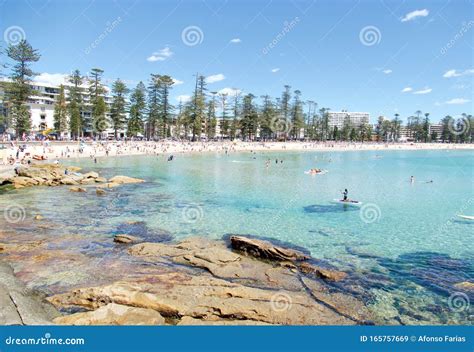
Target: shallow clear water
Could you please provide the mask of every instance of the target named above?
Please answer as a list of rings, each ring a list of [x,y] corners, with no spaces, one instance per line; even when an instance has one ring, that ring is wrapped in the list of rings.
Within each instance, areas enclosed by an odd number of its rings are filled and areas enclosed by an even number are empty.
[[[28,189],[0,195],[0,206],[19,204],[27,209],[27,214],[40,213],[61,223],[57,233],[81,233],[89,235],[109,235],[123,231],[120,225],[129,220],[142,220],[146,222],[146,234],[151,237],[170,234],[177,239],[192,235],[203,235],[218,239],[229,233],[252,235],[271,238],[305,248],[316,258],[326,260],[341,269],[351,271],[355,280],[363,284],[370,294],[370,301],[376,311],[382,315],[404,316],[403,324],[428,321],[439,323],[465,323],[472,319],[472,307],[454,310],[448,304],[448,298],[458,291],[453,285],[459,282],[473,280],[474,222],[460,219],[457,214],[474,215],[474,154],[468,151],[362,151],[358,152],[311,152],[210,154],[198,155],[177,155],[171,163],[163,156],[141,156],[100,159],[96,165],[89,159],[68,160],[69,164],[81,166],[86,170],[95,170],[108,177],[120,174],[146,179],[146,184],[129,185],[111,190],[105,197],[98,197],[92,192],[85,194],[71,194],[66,187]],[[333,202],[344,188],[349,189],[349,197],[364,202],[361,207],[341,205]],[[314,166],[329,171],[325,174],[313,176],[303,173]],[[468,300],[473,301],[472,292],[462,292]],[[410,182],[410,175],[415,176],[415,183]],[[266,159],[270,159],[269,167],[264,166]]]

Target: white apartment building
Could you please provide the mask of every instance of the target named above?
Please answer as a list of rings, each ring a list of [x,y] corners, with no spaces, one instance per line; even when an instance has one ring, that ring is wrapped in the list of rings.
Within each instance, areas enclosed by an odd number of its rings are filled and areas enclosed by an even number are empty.
[[[30,83],[34,93],[28,100],[30,110],[32,126],[31,129],[32,134],[36,134],[54,130],[54,108],[61,87],[48,84],[37,82]],[[90,106],[90,99],[87,85],[81,86],[83,103],[85,108],[81,113],[83,118],[84,124],[82,132],[84,136],[92,136],[93,132],[93,128],[91,122],[91,113],[88,107]],[[105,137],[113,135],[115,130],[108,128],[100,137]],[[110,111],[111,99],[111,95],[105,94],[104,99]],[[0,104],[2,103],[4,92],[0,90]],[[66,98],[68,93],[67,84],[65,84],[65,92]],[[120,137],[125,136],[125,131],[120,131]],[[6,82],[9,80],[0,78],[0,81]],[[66,133],[63,137],[68,137],[70,133]],[[108,113],[106,118],[110,119],[110,114]],[[107,86],[105,90],[109,91]],[[6,131],[12,133],[15,131]]]
[[[353,126],[358,127],[363,124],[368,124],[370,115],[365,112],[354,112],[342,111],[338,112],[330,111],[328,113],[328,124],[330,128],[337,127],[340,131],[344,126],[344,122],[348,116],[350,121]]]

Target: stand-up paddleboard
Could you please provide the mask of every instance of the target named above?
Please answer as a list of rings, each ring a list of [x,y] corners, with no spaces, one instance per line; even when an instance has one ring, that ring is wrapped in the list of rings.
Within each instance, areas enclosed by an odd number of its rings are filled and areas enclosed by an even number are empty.
[[[460,215],[458,215],[458,217],[469,220],[474,220],[474,216]]]
[[[305,174],[316,175],[323,175],[327,173],[329,171],[327,170],[321,170],[321,172],[314,173],[309,170],[304,172]]]
[[[349,200],[345,201],[340,199],[334,199],[334,202],[337,203],[347,205],[359,206],[362,205],[362,202],[354,200]]]

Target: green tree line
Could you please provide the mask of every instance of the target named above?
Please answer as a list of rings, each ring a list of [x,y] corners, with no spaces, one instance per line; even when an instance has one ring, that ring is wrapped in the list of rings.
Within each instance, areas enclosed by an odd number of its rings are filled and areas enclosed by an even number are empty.
[[[59,134],[67,134],[77,139],[88,133],[100,137],[103,132],[112,130],[116,139],[124,130],[127,137],[136,137],[141,135],[150,140],[154,140],[172,137],[193,140],[218,138],[252,140],[303,140],[367,141],[374,140],[387,142],[400,140],[402,127],[400,116],[396,113],[393,119],[379,118],[374,128],[367,123],[355,125],[347,115],[341,128],[330,126],[330,108],[321,107],[313,100],[303,100],[301,91],[285,85],[280,97],[274,99],[268,95],[258,97],[250,93],[242,94],[237,88],[231,93],[208,91],[205,76],[196,73],[193,93],[188,101],[180,101],[177,106],[171,105],[170,97],[174,84],[172,76],[152,73],[147,82],[139,82],[132,90],[120,79],[116,79],[109,90],[104,83],[103,69],[93,68],[87,76],[76,70],[69,75],[67,85],[60,85],[54,108],[54,130]],[[15,45],[10,45],[4,52],[12,63],[8,82],[3,82],[5,94],[3,104],[7,113],[0,122],[14,129],[18,137],[32,130],[28,101],[33,94],[32,79],[36,74],[30,67],[40,59],[40,54],[25,39]],[[417,142],[428,142],[440,139],[446,142],[473,142],[474,123],[472,115],[464,114],[462,119],[456,120],[447,115],[442,121],[443,128],[440,136],[431,130],[430,114],[417,111],[407,118],[406,132],[411,139]]]

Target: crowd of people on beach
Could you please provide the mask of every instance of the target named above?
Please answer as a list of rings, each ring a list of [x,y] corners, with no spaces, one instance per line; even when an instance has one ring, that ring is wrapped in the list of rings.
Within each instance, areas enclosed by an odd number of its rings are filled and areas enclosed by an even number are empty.
[[[35,160],[57,160],[70,158],[91,157],[96,163],[98,158],[103,157],[127,155],[170,155],[182,153],[200,153],[211,152],[227,154],[237,152],[264,151],[318,151],[331,150],[335,151],[354,150],[412,149],[453,149],[464,148],[470,146],[451,145],[401,144],[371,143],[329,142],[300,142],[296,141],[278,142],[254,142],[232,141],[200,141],[196,142],[168,140],[158,141],[92,141],[80,140],[76,142],[52,142],[47,139],[39,142],[10,141],[5,144],[0,144],[0,164],[5,166],[26,165]],[[317,174],[324,170],[314,169],[313,173]],[[265,164],[268,168],[269,161]]]

